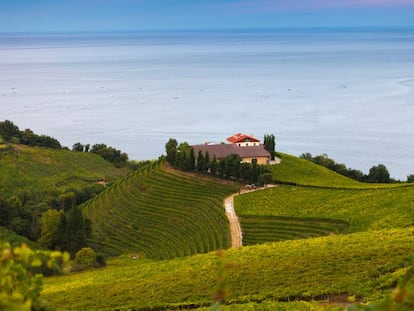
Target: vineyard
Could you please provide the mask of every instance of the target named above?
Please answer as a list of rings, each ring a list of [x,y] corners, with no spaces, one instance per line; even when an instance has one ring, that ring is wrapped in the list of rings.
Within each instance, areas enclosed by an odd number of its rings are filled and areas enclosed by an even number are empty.
[[[189,174],[174,170],[161,162],[156,162],[138,170],[121,180],[87,203],[84,207],[84,212],[92,221],[93,234],[90,244],[97,250],[109,255],[117,255],[127,253],[133,253],[153,259],[164,259],[190,255],[198,253],[205,253],[213,250],[227,248],[231,245],[229,226],[223,207],[223,198],[237,190],[233,184],[205,176]]]
[[[331,296],[341,295],[364,301],[375,296],[388,295],[389,289],[402,274],[406,271],[405,267],[410,263],[410,257],[414,252],[414,228],[406,228],[348,234],[263,244],[224,251],[220,257],[212,253],[161,261],[152,261],[145,259],[134,260],[127,256],[115,258],[109,261],[106,268],[66,276],[47,278],[44,285],[43,297],[55,306],[75,310],[127,310],[149,308],[207,307],[212,303],[211,295],[219,285],[226,289],[225,303],[239,305],[265,301],[271,311],[278,304],[274,301],[315,300],[329,300]],[[291,310],[295,304],[303,310],[308,310],[306,303],[293,303]]]
[[[304,238],[304,237],[370,230],[378,230],[386,228],[401,228],[413,225],[414,213],[414,187],[402,187],[379,189],[367,189],[363,190],[351,189],[332,189],[292,186],[283,186],[268,189],[264,191],[253,192],[235,197],[235,208],[240,219],[243,232],[244,244],[250,244],[289,239]]]

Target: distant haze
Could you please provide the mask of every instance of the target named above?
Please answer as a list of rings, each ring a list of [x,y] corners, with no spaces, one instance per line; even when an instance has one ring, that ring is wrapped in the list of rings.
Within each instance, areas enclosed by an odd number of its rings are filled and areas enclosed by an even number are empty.
[[[365,172],[372,166],[381,163],[385,164],[393,177],[405,180],[407,174],[414,174],[414,122],[414,33],[412,29],[349,30],[233,31],[151,32],[60,34],[48,35],[12,34],[0,36],[0,119],[10,119],[22,128],[30,128],[36,132],[53,136],[69,147],[79,141],[83,143],[106,143],[127,152],[132,159],[153,159],[163,153],[166,141],[171,137],[194,144],[225,141],[226,137],[238,132],[252,133],[262,139],[264,133],[275,133],[277,150],[297,155],[306,152],[317,154],[326,153],[337,161]]]
[[[408,0],[167,0],[22,0],[0,0],[0,32],[32,32],[71,31],[136,30],[221,29],[323,27],[338,27],[371,26],[379,27],[394,26],[414,26],[414,0]]]

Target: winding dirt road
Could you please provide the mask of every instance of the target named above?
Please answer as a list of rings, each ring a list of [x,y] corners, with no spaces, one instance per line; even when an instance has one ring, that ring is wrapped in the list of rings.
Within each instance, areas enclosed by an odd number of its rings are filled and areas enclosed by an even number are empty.
[[[238,195],[239,194],[234,194],[230,196],[225,198],[224,202],[225,212],[227,217],[229,221],[231,234],[232,246],[232,248],[238,248],[242,246],[242,232],[239,220],[235,212],[234,205],[234,196]]]
[[[229,220],[231,236],[232,244],[232,248],[238,248],[242,246],[242,242],[243,238],[242,233],[241,226],[234,208],[234,197],[238,195],[250,192],[262,190],[277,186],[275,185],[268,185],[265,187],[263,187],[252,190],[248,190],[244,189],[237,193],[231,195],[225,198],[224,201],[225,212],[228,219]]]

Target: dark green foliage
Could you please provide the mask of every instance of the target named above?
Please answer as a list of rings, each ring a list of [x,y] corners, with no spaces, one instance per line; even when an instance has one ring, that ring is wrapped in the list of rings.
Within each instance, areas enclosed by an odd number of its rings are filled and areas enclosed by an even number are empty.
[[[34,133],[29,129],[27,129],[23,132],[21,132],[19,143],[30,146],[36,146],[55,149],[61,149],[62,147],[59,141],[54,138],[51,137],[46,135],[40,135],[40,136]]]
[[[32,241],[21,235],[16,234],[14,231],[7,229],[4,227],[0,226],[0,239],[1,241],[5,241],[9,243],[13,246],[19,246],[23,243],[29,246],[29,247],[33,249],[37,249],[38,247],[36,243]]]
[[[64,236],[62,241],[61,248],[73,254],[80,249],[86,245],[87,240],[91,235],[91,223],[89,219],[84,217],[79,207],[73,207],[65,216],[65,221],[60,225],[64,227]]]
[[[118,166],[121,166],[126,164],[128,160],[128,155],[115,148],[108,146],[107,145],[102,143],[103,144],[94,144],[89,152],[94,153],[99,155],[106,160]]]
[[[58,198],[59,204],[59,208],[64,211],[66,211],[74,207],[76,203],[76,196],[74,192],[67,192],[63,194],[61,194]]]
[[[5,140],[3,141],[9,142],[11,141],[13,137],[19,137],[20,132],[18,127],[12,122],[8,120],[4,120],[6,121],[0,122],[0,136]]]
[[[265,149],[269,152],[271,156],[271,160],[274,160],[275,158],[275,145],[276,147],[275,136],[272,134],[265,134],[264,137],[264,145]]]
[[[44,248],[54,250],[64,250],[69,252],[73,255],[77,251],[86,245],[86,241],[91,235],[91,221],[84,216],[78,207],[72,207],[65,215],[62,211],[50,210],[43,213],[41,223],[42,224],[41,231],[41,235],[39,239],[39,244]]]
[[[378,164],[380,165],[374,166],[372,167],[369,172],[367,179],[368,182],[373,183],[387,183],[391,182],[390,176],[388,171],[386,167],[382,164]]]
[[[205,162],[204,157],[201,151],[201,149],[198,153],[197,160],[197,164],[196,168],[198,172],[203,172],[203,168],[205,167]]]
[[[408,175],[407,178],[407,182],[410,183],[414,183],[414,174],[410,174],[412,175]]]
[[[79,152],[83,152],[85,149],[84,145],[82,145],[82,144],[78,142],[79,143],[75,143],[72,147],[72,150],[75,151]]]
[[[0,225],[15,232],[20,235],[27,237],[32,237],[31,233],[33,218],[32,214],[27,210],[23,206],[21,200],[15,196],[5,200],[0,199]]]
[[[190,171],[194,171],[195,169],[195,160],[194,149],[192,148],[191,147],[189,153],[188,166],[188,170]]]
[[[170,165],[174,166],[176,162],[177,149],[178,143],[176,139],[170,138],[168,142],[167,142],[165,146],[166,148],[166,152],[167,156],[166,157],[167,161]]]
[[[5,142],[9,142],[22,144],[32,146],[36,146],[49,148],[56,149],[61,149],[62,147],[59,141],[49,136],[43,135],[39,135],[35,134],[32,130],[28,129],[21,131],[19,130],[18,126],[14,125],[12,121],[6,120],[0,123],[0,137],[2,137]]]

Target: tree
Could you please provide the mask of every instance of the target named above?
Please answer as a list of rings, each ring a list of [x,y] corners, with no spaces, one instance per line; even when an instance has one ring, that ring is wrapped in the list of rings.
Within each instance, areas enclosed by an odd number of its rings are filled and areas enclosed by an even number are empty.
[[[194,149],[192,148],[190,148],[188,162],[188,170],[190,171],[194,171],[195,169],[195,158]]]
[[[72,149],[73,151],[82,152],[84,151],[84,145],[83,145],[79,142],[77,143],[75,143],[72,147]]]
[[[264,139],[264,145],[265,149],[269,152],[271,156],[271,160],[274,160],[275,158],[275,147],[276,143],[275,142],[275,136],[272,134],[265,134]]]
[[[204,157],[204,161],[202,171],[205,173],[207,173],[209,168],[210,162],[210,157],[208,152],[207,150]]]
[[[13,137],[18,137],[20,136],[20,132],[18,127],[12,122],[8,120],[4,120],[6,121],[0,122],[0,136],[7,142],[11,141]]]
[[[215,155],[214,154],[212,161],[210,163],[210,174],[214,176],[216,175],[218,166],[217,159]]]
[[[204,164],[204,157],[201,151],[202,150],[199,150],[197,158],[197,171],[202,172],[203,172]]]
[[[166,144],[165,146],[166,148],[167,157],[167,161],[170,165],[174,166],[176,161],[177,147],[178,144],[176,139],[170,138]]]
[[[59,237],[58,235],[59,231],[59,227],[61,224],[62,212],[55,210],[48,210],[42,214],[41,221],[41,235],[38,241],[39,245],[43,248],[52,250],[57,249],[59,242]]]
[[[410,174],[412,175],[408,175],[407,178],[407,182],[410,183],[414,183],[414,174]]]
[[[67,193],[62,194],[58,197],[59,205],[60,209],[66,211],[70,209],[75,206],[76,198],[76,197],[75,193],[71,192],[67,192]]]
[[[61,244],[62,249],[69,251],[72,254],[74,254],[80,249],[86,245],[87,240],[91,235],[91,223],[88,218],[84,218],[81,211],[79,207],[74,207],[62,218],[61,227],[64,228],[64,232],[61,231],[60,234],[64,233],[63,234],[62,245]]]
[[[389,173],[387,169],[383,164],[379,164],[379,165],[371,167],[371,168],[368,175],[367,181],[371,183],[388,183],[391,181]]]

